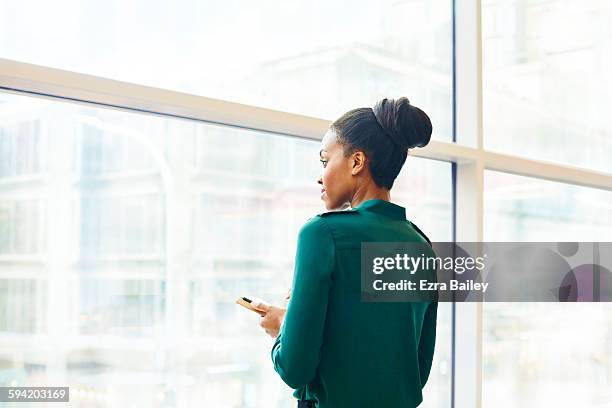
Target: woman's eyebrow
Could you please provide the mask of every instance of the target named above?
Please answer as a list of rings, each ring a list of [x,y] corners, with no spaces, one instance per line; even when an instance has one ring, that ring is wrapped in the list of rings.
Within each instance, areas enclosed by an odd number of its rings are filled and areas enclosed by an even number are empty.
[[[325,149],[321,149],[319,153],[319,155],[322,159],[322,154],[323,152],[327,152]]]

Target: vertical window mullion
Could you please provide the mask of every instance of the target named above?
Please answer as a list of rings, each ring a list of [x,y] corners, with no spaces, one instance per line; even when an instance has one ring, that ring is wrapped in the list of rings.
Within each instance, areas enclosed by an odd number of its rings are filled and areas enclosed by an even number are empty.
[[[453,4],[453,85],[454,141],[478,149],[475,159],[463,160],[456,163],[453,168],[454,210],[454,239],[458,242],[480,242],[483,237],[483,186],[484,174],[482,116],[482,70],[480,12],[481,0],[467,0],[459,2],[455,0]],[[452,403],[453,407],[471,407],[480,408],[482,404],[482,303],[455,303],[453,310],[453,354]]]

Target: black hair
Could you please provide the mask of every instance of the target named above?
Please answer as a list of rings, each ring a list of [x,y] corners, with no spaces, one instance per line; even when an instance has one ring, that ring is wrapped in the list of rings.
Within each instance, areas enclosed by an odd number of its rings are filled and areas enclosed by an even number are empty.
[[[391,188],[394,182],[407,158],[408,149],[425,146],[429,143],[432,132],[432,124],[427,114],[420,109],[412,105],[406,97],[402,97],[397,100],[385,98],[377,102],[373,108],[358,108],[347,112],[331,124],[330,128],[337,134],[338,142],[343,146],[345,157],[358,150],[363,151],[369,159],[369,168],[375,183],[380,187]]]

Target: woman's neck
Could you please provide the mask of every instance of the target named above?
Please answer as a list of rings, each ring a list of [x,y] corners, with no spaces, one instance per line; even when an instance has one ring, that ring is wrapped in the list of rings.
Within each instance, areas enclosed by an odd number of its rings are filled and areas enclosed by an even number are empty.
[[[365,201],[373,199],[379,199],[387,201],[390,201],[390,190],[388,189],[379,187],[375,185],[369,185],[364,188],[358,189],[353,196],[350,203],[351,208],[354,208]]]

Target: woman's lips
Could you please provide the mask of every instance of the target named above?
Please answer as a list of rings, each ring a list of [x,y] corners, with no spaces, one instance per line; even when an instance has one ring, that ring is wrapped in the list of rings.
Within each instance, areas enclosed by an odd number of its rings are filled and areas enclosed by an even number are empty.
[[[325,191],[326,191],[325,189],[321,189],[321,199],[323,199],[324,194],[325,196]]]

